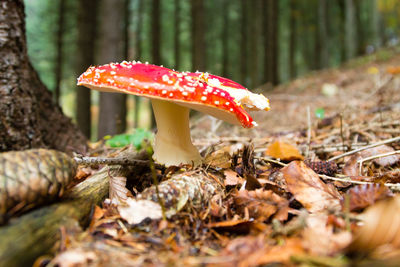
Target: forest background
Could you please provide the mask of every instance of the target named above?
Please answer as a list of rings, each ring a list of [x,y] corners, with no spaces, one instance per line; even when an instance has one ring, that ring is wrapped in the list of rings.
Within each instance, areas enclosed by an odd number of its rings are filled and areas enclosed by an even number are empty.
[[[394,0],[217,0],[37,0],[27,0],[26,5],[26,26],[29,56],[41,79],[53,93],[54,100],[60,104],[64,112],[74,120],[85,135],[93,140],[141,127],[147,129],[154,127],[149,101],[131,96],[100,94],[76,85],[76,78],[89,66],[125,60],[138,60],[182,71],[205,71],[238,81],[250,89],[258,88],[265,92],[277,85],[316,70],[338,66],[358,56],[375,52],[379,47],[398,45],[400,29],[400,2]]]

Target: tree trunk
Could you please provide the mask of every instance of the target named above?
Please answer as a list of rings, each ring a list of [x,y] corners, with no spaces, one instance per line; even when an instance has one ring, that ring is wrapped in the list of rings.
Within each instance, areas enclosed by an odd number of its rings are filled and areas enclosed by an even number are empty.
[[[83,151],[86,146],[86,138],[72,123],[70,119],[64,116],[59,106],[54,103],[51,94],[40,80],[30,63],[28,58],[25,34],[24,5],[22,0],[3,0],[0,5],[0,112],[1,116],[0,125],[0,151],[21,150],[32,148],[51,148],[63,151]]]
[[[206,52],[205,37],[204,4],[204,0],[191,0],[192,29],[192,67],[193,71],[206,71]]]
[[[260,84],[258,79],[260,66],[259,57],[259,37],[261,33],[260,30],[261,18],[260,20],[262,8],[262,0],[254,0],[250,7],[250,15],[251,19],[250,32],[249,41],[250,51],[250,64],[251,68],[250,79],[251,77],[250,87],[253,88]]]
[[[248,59],[247,52],[247,43],[248,37],[247,30],[248,20],[247,7],[248,5],[246,0],[241,0],[241,26],[240,30],[241,30],[240,51],[240,65],[241,83],[243,83],[246,87],[247,81],[247,57]]]
[[[223,0],[222,2],[223,18],[223,24],[224,26],[222,30],[222,76],[225,77],[229,77],[229,26],[229,20],[230,4],[230,0]]]
[[[63,39],[65,19],[64,16],[66,10],[65,9],[65,4],[66,4],[65,0],[59,0],[58,17],[58,25],[56,41],[56,54],[55,75],[55,91],[54,89],[55,99],[56,103],[59,104],[60,97],[61,91],[60,87],[61,87],[62,72],[63,58]]]
[[[370,30],[365,30],[365,26],[364,28],[363,25],[368,25],[367,21],[371,21],[368,19],[364,20],[363,18],[364,8],[363,4],[366,2],[358,0],[354,0],[355,11],[356,31],[357,40],[356,47],[356,55],[361,55],[365,54],[367,42],[367,38],[368,32]]]
[[[175,69],[178,70],[179,70],[180,64],[180,49],[181,51],[180,44],[180,26],[181,22],[180,15],[181,17],[180,6],[180,0],[175,0],[174,3],[175,8],[174,19],[174,57]]]
[[[143,14],[144,10],[143,3],[144,0],[138,0],[137,12],[136,14],[137,18],[136,39],[136,60],[141,60],[142,54],[142,48],[141,37],[143,21]],[[134,128],[137,128],[139,123],[140,113],[140,108],[139,110],[140,102],[140,97],[136,96],[134,96]]]
[[[289,68],[290,78],[293,79],[297,76],[296,58],[297,44],[297,22],[298,12],[296,2],[296,0],[290,0],[290,24],[289,49]]]
[[[345,30],[344,28],[345,36],[345,56],[346,60],[349,60],[355,56],[356,52],[356,45],[357,41],[356,40],[356,28],[355,9],[354,0],[344,0],[345,16]]]
[[[372,11],[371,18],[371,38],[372,44],[376,50],[378,48],[382,45],[379,34],[379,25],[380,15],[377,2],[379,0],[371,0],[371,13]]]
[[[265,53],[264,57],[265,75],[266,81],[276,86],[279,82],[278,61],[279,56],[278,41],[278,25],[279,27],[278,19],[278,15],[279,9],[277,0],[269,0],[265,1],[264,14],[266,17],[264,27],[264,41]]]
[[[327,1],[329,0],[318,0],[318,12],[317,27],[316,48],[316,69],[322,69],[328,66],[328,44],[329,42],[327,32]]]
[[[79,0],[78,5],[78,33],[77,42],[78,48],[76,60],[77,64],[76,69],[77,76],[84,72],[89,66],[94,64],[95,60],[94,56],[95,54],[96,27],[97,23],[96,23],[98,0]],[[76,88],[76,117],[78,126],[88,139],[91,135],[91,90],[82,86]]]
[[[100,17],[102,18],[100,28],[100,36],[99,63],[104,64],[112,62],[119,62],[123,60],[124,52],[123,43],[124,29],[123,24],[124,20],[123,16],[124,0],[102,0],[100,8]],[[100,93],[100,107],[98,127],[98,138],[104,137],[106,135],[114,135],[124,132],[126,128],[126,94],[110,93]]]

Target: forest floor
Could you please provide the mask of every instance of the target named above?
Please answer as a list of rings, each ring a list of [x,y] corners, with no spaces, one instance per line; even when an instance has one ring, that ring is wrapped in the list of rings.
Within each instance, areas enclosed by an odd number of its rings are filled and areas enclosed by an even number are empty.
[[[96,208],[89,228],[82,233],[66,232],[60,249],[52,263],[61,266],[80,264],[84,266],[118,266],[161,265],[186,266],[190,265],[229,266],[263,266],[278,263],[272,266],[350,266],[395,265],[400,262],[400,199],[397,194],[400,189],[400,50],[390,49],[351,62],[341,68],[319,71],[278,87],[266,93],[271,103],[271,111],[254,115],[259,125],[256,129],[242,129],[202,118],[195,120],[192,132],[196,144],[206,157],[206,163],[201,170],[192,170],[218,182],[221,186],[212,192],[200,192],[201,205],[196,205],[196,195],[167,219],[156,217],[137,223],[128,223],[131,219],[110,203]],[[157,170],[162,185],[175,173],[190,173],[191,170],[177,169]],[[153,215],[149,208],[143,211],[144,217]],[[128,188],[134,196],[135,190]],[[341,156],[348,151],[348,156]]]

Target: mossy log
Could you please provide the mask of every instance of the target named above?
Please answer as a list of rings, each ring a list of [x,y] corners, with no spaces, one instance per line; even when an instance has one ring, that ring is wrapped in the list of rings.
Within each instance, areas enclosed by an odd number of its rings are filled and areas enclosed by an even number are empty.
[[[68,228],[86,224],[90,218],[94,205],[98,205],[107,197],[109,189],[109,175],[116,176],[127,176],[134,171],[132,167],[109,166],[103,168],[98,172],[83,182],[75,186],[62,202],[43,207],[26,214],[18,218],[14,218],[6,225],[0,228],[0,266],[30,266],[38,256],[48,253],[57,241],[60,240],[60,227]],[[147,153],[128,155],[138,159],[148,159]]]

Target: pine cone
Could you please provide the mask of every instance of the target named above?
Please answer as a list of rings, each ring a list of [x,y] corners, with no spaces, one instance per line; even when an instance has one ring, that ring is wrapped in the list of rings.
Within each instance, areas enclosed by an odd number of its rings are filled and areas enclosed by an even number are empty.
[[[55,150],[39,149],[34,149],[30,150],[0,153],[0,224],[7,220],[11,216],[22,212],[36,206],[52,200],[62,195],[65,188],[73,178],[76,172],[76,164],[74,160],[64,153]]]
[[[305,164],[315,172],[315,173],[320,174],[331,176],[332,176],[336,173],[338,168],[336,163],[332,161],[316,161],[304,160]]]

